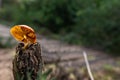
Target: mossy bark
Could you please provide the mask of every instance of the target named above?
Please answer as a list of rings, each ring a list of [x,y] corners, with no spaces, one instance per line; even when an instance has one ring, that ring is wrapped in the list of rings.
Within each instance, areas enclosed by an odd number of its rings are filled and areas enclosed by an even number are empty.
[[[31,44],[29,44],[24,50],[24,45],[23,43],[19,43],[16,48],[16,54],[13,60],[13,72],[14,80],[37,80],[39,77],[39,80],[40,80],[40,77],[42,73],[43,64],[42,59],[41,52],[41,48],[39,43]]]

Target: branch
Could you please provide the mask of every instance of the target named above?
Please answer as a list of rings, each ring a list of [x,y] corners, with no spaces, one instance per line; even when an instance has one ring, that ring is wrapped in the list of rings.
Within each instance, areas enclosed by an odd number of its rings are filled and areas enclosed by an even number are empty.
[[[87,57],[87,55],[85,51],[83,53],[86,65],[88,71],[89,77],[90,75],[91,80],[94,80],[91,70],[89,64]]]

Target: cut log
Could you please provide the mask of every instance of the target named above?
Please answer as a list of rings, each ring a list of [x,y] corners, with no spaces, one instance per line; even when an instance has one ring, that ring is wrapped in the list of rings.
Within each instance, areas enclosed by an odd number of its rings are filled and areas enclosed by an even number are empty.
[[[41,52],[41,48],[39,43],[31,44],[28,45],[26,49],[22,48],[24,47],[24,44],[23,43],[19,43],[16,48],[16,54],[13,60],[13,72],[14,80],[37,80],[39,77],[39,80],[40,80],[40,76],[42,73],[43,64],[42,59]]]

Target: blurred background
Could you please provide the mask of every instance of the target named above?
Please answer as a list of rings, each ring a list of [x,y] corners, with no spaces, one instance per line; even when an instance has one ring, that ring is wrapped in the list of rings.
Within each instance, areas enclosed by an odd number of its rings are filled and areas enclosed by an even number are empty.
[[[102,68],[104,66],[103,72],[100,66],[100,68],[93,70],[99,72],[98,74],[94,73],[93,73],[96,78],[95,80],[119,80],[118,74],[119,76],[120,74],[120,48],[120,35],[119,37],[120,31],[120,0],[0,0],[0,23],[2,24],[0,27],[1,31],[7,30],[12,26],[18,24],[25,24],[31,26],[37,32],[38,36],[38,42],[40,37],[40,41],[43,46],[43,51],[51,58],[49,53],[51,53],[52,59],[47,62],[51,61],[53,64],[55,60],[58,60],[58,55],[63,58],[63,62],[67,58],[66,64],[71,64],[71,63],[70,60],[74,58],[73,57],[74,55],[78,56],[78,55],[82,56],[81,52],[86,51],[90,56],[89,52],[91,55],[89,58],[93,64],[101,64]],[[72,73],[69,75],[71,78],[71,75],[75,77],[74,79],[67,79],[62,76],[63,77],[58,79],[63,80],[89,80],[87,73],[85,68],[84,70],[85,64],[81,69],[81,73],[79,73],[72,74],[75,72],[77,71],[73,70],[68,70],[69,73]],[[8,51],[14,43],[11,40],[11,44],[10,42],[11,38],[9,36],[8,39],[3,39],[4,35],[2,35],[0,41],[1,39],[0,47],[3,48],[8,48]],[[81,78],[77,78],[78,74],[82,75],[82,69],[84,74]],[[68,52],[70,55],[70,57],[64,57],[66,53],[68,56]],[[79,60],[76,64],[84,64],[79,62],[83,60]],[[8,26],[7,29],[3,29],[4,25]],[[79,69],[82,65],[77,65]],[[105,60],[107,62],[103,64],[102,64]],[[2,41],[6,42],[5,43],[4,45]],[[105,59],[102,63],[103,58]],[[5,32],[9,34],[8,31]],[[59,52],[62,50],[64,52]],[[71,62],[75,63],[73,60]],[[106,75],[101,75],[104,73]],[[75,69],[73,66],[71,67]],[[68,51],[73,50],[70,52]],[[98,59],[98,62],[94,62],[97,61]],[[75,64],[72,64],[73,65],[75,66]],[[53,58],[54,55],[54,60]],[[109,66],[107,65],[110,64]]]

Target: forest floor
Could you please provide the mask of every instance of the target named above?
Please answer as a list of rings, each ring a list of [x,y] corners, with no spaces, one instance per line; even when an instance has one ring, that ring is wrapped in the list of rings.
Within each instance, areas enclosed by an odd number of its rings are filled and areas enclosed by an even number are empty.
[[[83,55],[84,50],[87,54],[89,63],[90,63],[90,67],[92,72],[94,76],[94,77],[98,77],[94,80],[119,80],[120,70],[120,57],[114,57],[105,53],[101,51],[94,50],[87,48],[81,47],[83,46],[70,45],[65,43],[58,40],[55,40],[44,36],[38,35],[37,36],[37,41],[41,44],[42,48],[42,52],[43,60],[45,61],[46,65],[51,64],[49,65],[56,64],[60,67],[65,68],[65,69],[68,68],[76,70],[78,71],[79,70],[84,69],[86,68],[85,61]],[[0,48],[0,80],[13,80],[12,69],[12,59],[14,58],[15,48],[14,46],[13,48],[11,44],[11,47],[7,48]],[[12,44],[13,42],[17,43],[12,37],[9,32],[10,28],[3,25],[0,25],[0,35],[3,39],[1,43],[3,43],[3,45],[8,38],[12,39]],[[79,78],[75,78],[72,80],[79,80],[81,79]],[[86,77],[83,77],[85,78],[80,80],[88,80],[90,79],[86,79]],[[82,77],[87,74],[82,75],[80,71],[81,77]],[[75,72],[77,76],[80,73],[76,73],[76,71]],[[85,72],[86,70],[82,71]],[[6,46],[8,45],[6,44],[5,44]],[[105,77],[105,78],[102,77],[106,76]],[[74,74],[74,70],[73,72]],[[112,74],[112,78],[111,76]]]

